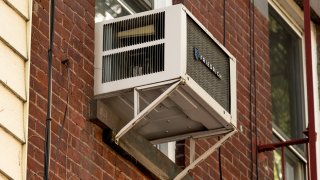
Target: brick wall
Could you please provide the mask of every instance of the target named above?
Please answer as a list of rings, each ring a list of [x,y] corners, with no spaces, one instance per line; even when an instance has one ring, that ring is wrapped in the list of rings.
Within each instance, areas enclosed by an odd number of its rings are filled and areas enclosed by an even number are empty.
[[[225,16],[226,28],[225,47],[237,58],[237,100],[238,112],[237,110],[239,132],[221,147],[222,174],[224,179],[256,179],[257,174],[256,167],[256,156],[258,159],[258,175],[260,179],[273,179],[273,157],[272,152],[263,153],[256,155],[256,143],[272,143],[271,100],[271,88],[269,72],[268,25],[268,20],[255,7],[254,11],[254,53],[250,53],[250,34],[250,27],[253,27],[250,23],[250,8],[249,1],[245,1],[227,0],[225,6]],[[209,30],[222,44],[224,40],[224,1],[196,0],[174,0],[174,3],[183,3]],[[216,152],[191,172],[196,179],[216,179],[220,177],[218,161],[218,153]],[[181,166],[185,166],[189,164],[189,141],[181,141],[178,146],[184,149],[177,149],[177,159]],[[196,141],[196,157],[210,147],[218,139],[214,138]],[[255,71],[250,72],[250,56],[255,60],[251,63],[253,69],[255,63]],[[251,116],[250,115],[250,103],[252,107]],[[250,93],[250,84],[252,87],[252,93]],[[255,129],[257,125],[257,139]],[[181,160],[184,160],[184,164],[181,164]],[[186,144],[181,147],[181,143]],[[250,75],[252,79],[250,83]],[[183,157],[181,153],[185,153]]]
[[[87,117],[88,105],[93,96],[93,75],[94,69],[93,65],[94,57],[94,12],[95,0],[82,0],[78,1],[70,0],[56,0],[55,16],[55,27],[53,57],[53,80],[52,113],[52,147],[51,158],[50,179],[148,179],[134,164],[123,158],[112,149],[102,142],[102,129],[88,121]],[[44,149],[44,140],[47,98],[47,66],[48,34],[49,28],[48,23],[48,19],[49,0],[33,0],[32,27],[31,67],[30,88],[30,107],[28,135],[29,141],[28,148],[27,179],[42,179],[43,175]],[[59,129],[62,123],[67,102],[67,85],[68,80],[67,67],[61,63],[64,59],[69,59],[70,65],[70,101],[69,114],[62,135],[62,141],[57,152],[58,136]]]
[[[55,179],[148,179],[147,175],[139,169],[131,162],[123,158],[111,148],[102,142],[102,129],[88,121],[87,116],[89,101],[93,98],[94,22],[94,0],[56,0],[56,10],[54,44],[53,84],[52,129],[52,154],[50,176]],[[254,121],[257,121],[258,135],[257,141],[263,143],[271,142],[272,135],[271,128],[271,113],[268,40],[268,20],[255,10],[254,42],[256,77],[252,82],[253,92],[250,102],[250,76],[254,78],[254,72],[250,73],[250,32],[249,3],[245,1],[228,0],[226,4],[226,47],[237,59],[238,128],[241,130],[221,148],[222,160],[222,171],[224,179],[251,179],[251,172],[253,168],[254,180],[256,175],[255,166],[256,158],[255,149],[251,149],[251,143],[256,144],[256,135],[254,130],[251,138],[251,124],[255,131]],[[30,93],[29,137],[28,152],[28,179],[39,179],[43,176],[44,138],[47,97],[47,77],[48,21],[49,0],[35,0],[33,6]],[[180,2],[184,3],[187,7],[211,32],[219,41],[223,42],[224,23],[223,12],[223,0],[216,1],[206,0],[174,0],[175,3]],[[215,179],[219,178],[218,157],[216,152],[192,172],[195,179]],[[70,100],[69,115],[66,122],[59,151],[56,151],[58,142],[58,132],[63,120],[67,95],[67,68],[60,62],[69,58],[71,75],[70,86]],[[264,179],[273,179],[272,162],[273,158],[272,153],[264,153],[258,155],[259,178]],[[200,140],[196,142],[197,155],[203,152],[217,140],[212,139]],[[179,154],[184,161],[183,167],[189,163],[189,141],[183,141],[182,151],[183,155]],[[250,103],[252,107],[252,119],[250,119]]]

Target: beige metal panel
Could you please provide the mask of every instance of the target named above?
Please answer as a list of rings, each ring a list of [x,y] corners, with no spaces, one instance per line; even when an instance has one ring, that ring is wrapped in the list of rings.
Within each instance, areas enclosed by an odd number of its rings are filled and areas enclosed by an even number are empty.
[[[24,111],[23,102],[19,99],[11,92],[5,87],[1,84],[0,85],[0,127],[2,127],[6,129],[22,142],[25,142],[24,129],[24,124],[23,120],[24,116],[23,115]],[[1,147],[0,150],[1,152]]]
[[[0,31],[0,38],[5,40],[7,42],[19,53],[24,57],[27,58],[27,25],[25,20],[16,12],[3,1],[0,1],[0,22],[1,26]]]
[[[25,61],[22,59],[16,54],[8,47],[2,42],[0,40],[0,80],[16,93],[16,94],[24,100],[26,100],[25,77]]]
[[[0,158],[0,169],[12,179],[18,180],[22,179],[22,169],[21,165],[22,147],[21,143],[15,139],[12,135],[8,134],[4,129],[0,128],[0,145],[1,149]]]
[[[29,18],[28,11],[28,7],[29,9],[28,2],[29,4],[28,0],[4,0],[6,1],[23,15],[24,17]]]

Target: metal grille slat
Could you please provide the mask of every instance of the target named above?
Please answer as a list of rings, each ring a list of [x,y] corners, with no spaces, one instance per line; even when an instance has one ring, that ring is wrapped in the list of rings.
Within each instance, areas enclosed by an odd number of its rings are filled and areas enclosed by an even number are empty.
[[[159,40],[164,38],[165,13],[166,12],[160,12],[158,13],[144,16],[111,23],[103,25],[103,51],[105,51],[120,48],[134,45],[152,41]]]
[[[159,45],[150,46],[138,49],[131,50],[105,56],[103,56],[102,69],[102,83],[114,81],[139,76],[160,72],[164,70],[164,44],[157,44]]]

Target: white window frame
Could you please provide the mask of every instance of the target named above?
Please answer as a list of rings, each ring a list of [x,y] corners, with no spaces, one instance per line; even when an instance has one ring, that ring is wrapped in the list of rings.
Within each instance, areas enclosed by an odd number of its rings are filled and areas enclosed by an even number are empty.
[[[154,0],[153,9],[157,9],[165,7],[173,5],[172,4],[172,0]],[[122,0],[117,0],[123,7],[124,8],[128,11],[131,15],[137,13],[131,8]],[[110,19],[114,19],[113,16],[112,16],[108,13],[109,16],[107,17],[108,21]],[[95,23],[100,22],[103,20],[97,19],[95,16]]]
[[[320,80],[317,73],[318,73],[317,70],[318,57],[317,50],[316,31],[315,24],[311,23],[311,38],[312,46],[311,44],[312,50],[312,55],[313,75],[313,84],[314,94],[314,98],[315,122],[315,128],[317,133],[317,137],[318,141],[316,143],[316,149],[318,150],[317,152],[319,152],[320,146],[320,140],[319,142],[320,136],[320,121],[319,123],[320,115],[320,111],[319,92],[318,87],[320,82],[318,81]],[[317,158],[316,160],[318,165],[317,167],[317,171],[320,172],[320,154],[318,153],[317,154]],[[320,179],[320,175],[318,172],[318,179]]]
[[[301,53],[302,67],[303,89],[303,93],[304,113],[305,126],[306,128],[308,124],[307,107],[307,90],[306,67],[305,56],[304,33],[303,12],[294,1],[286,1],[268,0],[269,5],[273,8],[276,12],[289,26],[296,34],[300,39],[301,37]],[[292,146],[288,146],[288,149],[299,159],[305,164],[305,170],[307,169],[307,160],[297,149]],[[274,135],[281,141],[286,141],[287,139],[280,134],[282,133],[278,132],[275,128],[272,128],[273,134]],[[306,170],[305,172],[306,178],[308,177],[308,173]]]
[[[306,74],[305,53],[304,42],[304,38],[303,23],[302,26],[299,22],[301,19],[296,20],[291,17],[301,17],[303,22],[303,13],[300,9],[298,12],[298,8],[294,1],[282,1],[281,0],[282,4],[275,0],[268,0],[269,4],[277,13],[291,28],[301,40],[301,54],[302,66],[303,86],[303,94],[304,112],[307,112],[307,93],[306,95],[307,90],[307,86],[306,81],[307,83]],[[285,140],[285,138],[278,132],[273,128],[274,129],[272,129],[275,135],[281,140]],[[305,125],[306,128],[308,124],[307,113],[304,113]],[[291,10],[291,12],[286,11],[283,7],[284,6]]]
[[[172,0],[154,0],[154,7],[152,8],[157,9],[165,7],[173,5],[172,4]]]

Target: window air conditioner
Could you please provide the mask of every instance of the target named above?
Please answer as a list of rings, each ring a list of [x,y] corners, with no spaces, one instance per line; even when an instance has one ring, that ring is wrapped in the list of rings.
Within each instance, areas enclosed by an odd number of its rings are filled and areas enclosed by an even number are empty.
[[[150,11],[101,22],[96,24],[95,31],[95,60],[94,89],[95,97],[107,103],[114,112],[128,124],[119,131],[116,137],[120,138],[123,134],[132,128],[149,140],[155,143],[160,143],[192,137],[199,137],[223,134],[235,130],[236,126],[236,60],[183,5],[177,5],[166,8]]]

